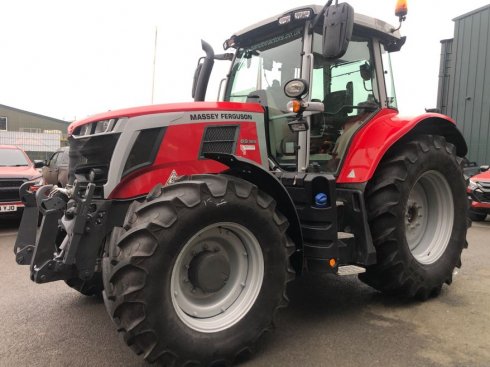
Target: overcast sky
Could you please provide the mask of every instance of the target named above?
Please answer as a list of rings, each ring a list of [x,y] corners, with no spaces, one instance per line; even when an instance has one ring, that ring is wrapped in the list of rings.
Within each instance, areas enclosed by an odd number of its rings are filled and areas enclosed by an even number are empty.
[[[212,45],[217,53],[221,53],[223,41],[237,31],[265,18],[284,12],[293,7],[311,4],[313,1],[295,0],[200,1],[124,0],[87,0],[83,1],[55,0],[18,0],[0,2],[0,46],[0,103],[14,107],[66,120],[80,119],[99,112],[134,106],[151,104],[155,28],[158,30],[154,103],[191,101],[192,78],[197,61],[201,55],[200,38],[206,39]],[[407,43],[399,53],[393,55],[397,94],[401,113],[407,115],[421,114],[425,107],[436,107],[440,51],[440,40],[453,37],[454,27],[453,18],[488,4],[488,0],[449,1],[445,0],[409,0],[409,14],[400,32],[407,37]],[[349,0],[355,11],[396,24],[398,19],[394,16],[395,0]],[[216,100],[217,84],[223,73],[212,78],[208,100]]]

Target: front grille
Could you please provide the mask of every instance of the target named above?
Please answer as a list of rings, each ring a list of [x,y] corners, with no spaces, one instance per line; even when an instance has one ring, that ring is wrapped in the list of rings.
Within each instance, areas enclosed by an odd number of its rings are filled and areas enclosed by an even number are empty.
[[[17,179],[0,179],[0,202],[20,201],[19,190],[20,186],[27,180]]]
[[[489,191],[490,193],[490,182],[483,182],[479,181],[478,183],[480,184],[484,191]]]
[[[477,200],[477,201],[482,202],[490,202],[490,192],[484,192],[474,191],[473,194]]]
[[[199,157],[204,158],[204,153],[222,153],[233,154],[235,151],[237,136],[238,138],[239,126],[237,125],[229,125],[225,126],[209,126],[205,129],[202,142]]]
[[[76,178],[80,181],[87,181],[89,172],[94,168],[100,169],[103,173],[95,182],[97,186],[101,186],[107,182],[107,176],[111,159],[116,145],[119,138],[119,134],[103,134],[75,139],[70,136],[69,141],[70,148],[69,153],[70,162],[69,165],[69,183],[72,184]]]

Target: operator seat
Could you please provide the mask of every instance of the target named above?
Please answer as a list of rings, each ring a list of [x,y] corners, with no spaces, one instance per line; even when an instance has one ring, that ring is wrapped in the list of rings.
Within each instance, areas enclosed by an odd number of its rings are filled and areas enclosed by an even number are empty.
[[[333,92],[326,94],[323,102],[325,107],[324,111],[327,119],[327,123],[333,125],[337,128],[340,128],[347,120],[349,115],[353,110],[353,83],[349,81],[346,85],[346,89]]]

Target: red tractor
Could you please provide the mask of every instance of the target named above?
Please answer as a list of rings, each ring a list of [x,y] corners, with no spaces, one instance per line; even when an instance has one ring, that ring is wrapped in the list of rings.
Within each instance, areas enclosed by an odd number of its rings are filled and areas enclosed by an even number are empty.
[[[360,280],[382,292],[421,299],[438,295],[444,283],[451,284],[454,268],[460,266],[468,226],[466,186],[460,164],[468,148],[453,119],[432,112],[411,119],[398,116],[388,54],[399,51],[406,40],[391,25],[356,13],[347,3],[335,4],[330,0],[326,5],[292,9],[234,34],[223,45],[234,52],[215,55],[211,47],[203,42],[205,54],[194,75],[193,103],[158,105],[112,111],[73,123],[69,128],[70,162],[68,187],[43,186],[34,193],[29,182],[19,190],[26,207],[15,247],[17,263],[30,265],[32,281],[40,283],[62,280],[85,295],[102,293],[106,307],[126,343],[148,361],[172,366],[230,364],[241,354],[251,352],[261,335],[270,328],[276,311],[287,304],[286,284],[306,272],[359,275]],[[231,60],[231,67],[221,90],[222,102],[203,102],[214,60]],[[44,218],[36,237],[38,211]],[[397,14],[403,19],[406,11],[402,8]]]

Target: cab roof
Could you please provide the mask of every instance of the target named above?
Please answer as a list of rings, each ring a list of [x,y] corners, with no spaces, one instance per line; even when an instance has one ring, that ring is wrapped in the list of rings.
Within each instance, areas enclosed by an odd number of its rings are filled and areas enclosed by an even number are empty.
[[[377,38],[386,46],[397,44],[404,41],[404,37],[401,36],[398,30],[394,31],[395,27],[381,20],[360,14],[355,13],[354,22],[355,30],[358,34],[364,32],[369,36]],[[235,33],[231,38],[235,39],[236,47],[253,43],[258,34],[267,34],[271,27],[278,29],[278,19],[285,15],[301,10],[311,9],[314,15],[313,17],[320,13],[324,6],[318,5],[306,5],[291,9],[285,12],[263,20],[241,30]]]

